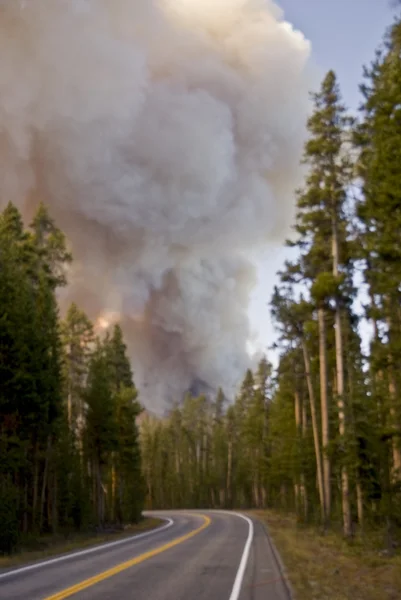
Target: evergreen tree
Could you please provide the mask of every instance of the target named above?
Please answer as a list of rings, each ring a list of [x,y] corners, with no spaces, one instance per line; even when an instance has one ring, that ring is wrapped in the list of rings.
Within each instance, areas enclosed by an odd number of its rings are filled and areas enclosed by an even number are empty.
[[[329,454],[330,440],[330,418],[327,341],[326,328],[330,310],[334,311],[335,367],[336,371],[335,392],[338,408],[339,443],[344,448],[348,405],[345,398],[345,382],[343,336],[345,312],[351,301],[352,279],[347,241],[346,192],[351,181],[352,165],[348,157],[347,149],[350,139],[350,121],[341,102],[339,87],[334,72],[330,71],[326,76],[318,93],[313,94],[314,110],[307,123],[310,136],[305,146],[303,161],[309,168],[304,189],[298,192],[297,203],[298,210],[295,227],[299,239],[289,244],[299,249],[300,256],[297,264],[287,264],[287,270],[282,276],[285,281],[294,284],[302,282],[308,285],[313,302],[318,314],[320,389],[320,402],[322,429],[324,500],[325,520],[329,519],[331,511],[331,463]],[[350,480],[347,461],[343,461],[341,473],[343,524],[345,536],[351,536]]]
[[[361,88],[364,98],[362,109],[363,120],[356,132],[356,142],[360,149],[358,173],[362,179],[363,200],[358,207],[361,226],[361,244],[366,276],[371,296],[369,315],[375,321],[376,333],[372,349],[373,367],[377,373],[384,365],[387,382],[389,401],[386,408],[385,425],[390,432],[393,460],[392,468],[394,481],[401,479],[401,406],[399,400],[400,383],[397,366],[401,358],[401,322],[400,315],[401,253],[399,241],[401,229],[401,187],[399,182],[401,126],[401,63],[400,59],[401,39],[401,22],[397,21],[388,32],[383,49],[378,55],[371,68],[365,70],[366,82]]]
[[[61,326],[62,339],[64,348],[64,379],[66,386],[68,423],[73,430],[82,428],[83,424],[83,413],[82,396],[85,386],[88,369],[88,365],[93,348],[94,338],[93,325],[85,314],[79,309],[75,303],[72,303],[68,310],[66,317]]]
[[[11,552],[15,547],[21,534],[86,528],[93,522],[103,525],[107,521],[136,521],[140,518],[143,501],[140,451],[136,421],[140,408],[121,329],[117,326],[111,337],[94,345],[93,327],[86,315],[73,303],[64,322],[60,322],[56,293],[59,286],[66,284],[66,275],[70,257],[64,235],[56,226],[44,206],[40,205],[29,230],[24,229],[22,218],[15,206],[10,203],[0,215],[0,466],[0,551]]]
[[[84,399],[87,405],[86,418],[86,438],[87,450],[91,465],[91,474],[94,484],[93,502],[95,507],[97,522],[100,527],[106,523],[110,506],[106,505],[107,498],[106,491],[106,481],[109,473],[110,463],[110,455],[117,447],[117,428],[115,400],[113,396],[111,380],[106,351],[103,345],[99,341],[92,356],[89,367],[87,386],[84,393]]]

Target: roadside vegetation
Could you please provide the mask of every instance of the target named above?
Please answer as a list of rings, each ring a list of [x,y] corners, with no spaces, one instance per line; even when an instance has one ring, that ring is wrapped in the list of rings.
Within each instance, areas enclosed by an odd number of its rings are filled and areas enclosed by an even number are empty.
[[[325,533],[315,527],[297,523],[295,516],[291,516],[270,511],[256,511],[252,513],[265,523],[286,566],[286,574],[290,582],[297,600],[398,600],[401,596],[401,558],[400,554],[391,556],[388,552],[382,550],[382,538],[372,531],[347,542],[338,532],[332,531]]]
[[[0,569],[12,567],[22,564],[77,550],[79,550],[129,537],[155,529],[163,525],[165,521],[155,518],[143,518],[138,523],[119,528],[111,526],[97,531],[87,531],[81,532],[77,531],[67,532],[63,534],[31,535],[20,540],[18,550],[10,556],[6,556],[0,557]]]

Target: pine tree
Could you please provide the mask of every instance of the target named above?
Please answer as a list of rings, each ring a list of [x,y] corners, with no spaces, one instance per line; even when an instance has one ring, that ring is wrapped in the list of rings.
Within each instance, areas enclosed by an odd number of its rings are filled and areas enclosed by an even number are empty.
[[[62,339],[64,348],[64,379],[66,384],[67,406],[67,413],[69,426],[77,429],[77,434],[83,425],[83,415],[82,394],[85,386],[86,378],[90,356],[93,349],[94,337],[93,325],[85,314],[79,309],[75,303],[72,303],[68,310],[66,317],[61,326]]]
[[[67,249],[66,239],[63,233],[55,224],[44,204],[40,203],[30,227],[32,231],[32,246],[34,247],[37,266],[42,268],[49,279],[50,285],[54,288],[67,285],[66,273],[68,266],[72,260],[72,256]]]
[[[84,399],[87,405],[86,419],[86,440],[91,466],[91,472],[93,483],[93,501],[95,508],[98,525],[102,526],[106,523],[108,506],[106,506],[106,479],[109,472],[111,452],[115,451],[117,447],[117,432],[116,413],[106,352],[104,347],[99,341],[90,361],[87,386],[84,395]]]
[[[312,426],[316,467],[316,472],[319,494],[321,522],[325,525],[327,520],[326,500],[322,456],[322,450],[318,422],[318,410],[315,390],[316,386],[311,368],[310,337],[310,329],[312,306],[301,297],[299,303],[294,300],[292,288],[286,284],[281,291],[276,286],[271,302],[272,314],[280,333],[280,340],[287,350],[295,348],[302,352],[303,366],[308,394]],[[286,280],[287,276],[284,272],[281,277]]]
[[[391,437],[393,461],[392,469],[394,482],[401,478],[401,406],[398,399],[400,386],[397,366],[400,362],[401,334],[400,304],[401,260],[399,240],[401,228],[401,187],[399,182],[401,126],[401,64],[399,56],[401,47],[401,21],[397,21],[388,32],[383,49],[378,55],[370,69],[365,69],[366,82],[361,88],[364,98],[362,109],[363,120],[356,132],[356,142],[360,149],[358,169],[362,182],[363,201],[359,204],[359,216],[362,224],[361,241],[365,263],[365,276],[369,286],[371,298],[370,316],[375,319],[377,336],[372,351],[375,362],[385,366],[389,397],[385,426],[392,430]]]
[[[310,292],[318,313],[320,382],[325,503],[326,518],[330,518],[331,506],[331,467],[329,455],[330,432],[329,423],[327,338],[326,331],[327,313],[333,305],[335,324],[334,328],[336,377],[336,395],[338,410],[339,444],[345,448],[346,416],[345,383],[343,338],[343,325],[345,310],[349,304],[352,273],[348,266],[346,202],[347,188],[351,182],[352,166],[346,149],[351,137],[350,131],[351,121],[347,116],[341,101],[340,91],[334,72],[330,71],[326,76],[318,93],[313,94],[314,111],[307,123],[310,136],[305,146],[303,162],[309,167],[305,188],[298,193],[297,204],[298,210],[295,227],[299,239],[289,244],[300,249],[300,259],[296,265],[287,265],[287,281],[302,282],[310,285]],[[351,536],[350,479],[346,460],[341,468],[343,524],[345,536]],[[330,246],[326,240],[331,240]]]
[[[130,362],[127,356],[127,349],[123,339],[123,335],[121,327],[118,324],[114,326],[113,332],[111,337],[106,339],[106,349],[110,372],[113,382],[113,388],[116,393],[123,387],[129,388],[134,386],[133,379],[133,375]]]
[[[137,522],[140,518],[143,504],[144,490],[144,484],[141,472],[141,457],[139,441],[139,435],[136,420],[141,411],[141,407],[137,399],[137,392],[135,387],[125,387],[120,389],[116,397],[117,443],[117,453],[115,465],[116,471],[113,475],[114,479],[112,483],[113,500],[116,499],[116,515],[119,522]]]

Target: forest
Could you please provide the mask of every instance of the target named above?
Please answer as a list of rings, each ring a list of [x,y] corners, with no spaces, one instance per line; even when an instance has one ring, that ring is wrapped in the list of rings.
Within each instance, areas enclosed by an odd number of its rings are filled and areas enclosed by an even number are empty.
[[[372,64],[364,70],[361,107],[357,116],[347,113],[335,72],[330,71],[313,97],[313,110],[307,124],[308,136],[302,161],[306,172],[303,186],[296,193],[296,219],[287,244],[291,258],[283,266],[269,306],[277,332],[275,351],[280,355],[277,370],[264,357],[255,370],[248,370],[233,402],[220,389],[215,398],[185,396],[164,419],[145,415],[138,421],[142,408],[120,325],[101,335],[75,303],[61,317],[57,293],[67,282],[71,259],[66,238],[42,203],[28,227],[17,208],[10,203],[0,215],[0,552],[11,553],[24,535],[138,522],[143,508],[267,508],[296,513],[299,520],[339,529],[347,539],[368,528],[382,529],[390,545],[396,544],[401,532],[401,36],[401,20],[391,26]]]
[[[143,491],[138,433],[136,418],[141,410],[121,329],[118,325],[100,339],[95,333],[93,324],[75,304],[71,305],[64,319],[60,319],[56,290],[67,284],[66,275],[71,259],[64,235],[56,226],[44,205],[40,205],[29,228],[25,230],[20,212],[10,203],[0,215],[0,533],[0,551],[9,553],[17,546],[20,536],[74,529],[80,530],[109,523],[136,522],[141,516]]]

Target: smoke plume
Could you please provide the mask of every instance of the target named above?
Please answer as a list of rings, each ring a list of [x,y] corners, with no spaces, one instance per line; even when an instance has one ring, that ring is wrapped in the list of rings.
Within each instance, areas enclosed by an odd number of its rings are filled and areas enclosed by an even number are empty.
[[[75,260],[69,276],[70,286],[61,293],[63,306],[74,300],[101,325],[122,319],[143,401],[157,411],[199,382],[213,389],[221,384],[229,396],[250,361],[245,348],[249,337],[248,302],[257,277],[249,254],[283,236],[292,215],[292,195],[300,174],[298,165],[308,103],[308,42],[283,19],[277,5],[265,0],[1,0],[0,9],[0,203],[15,202],[29,220],[40,200],[45,202],[70,241]]]

